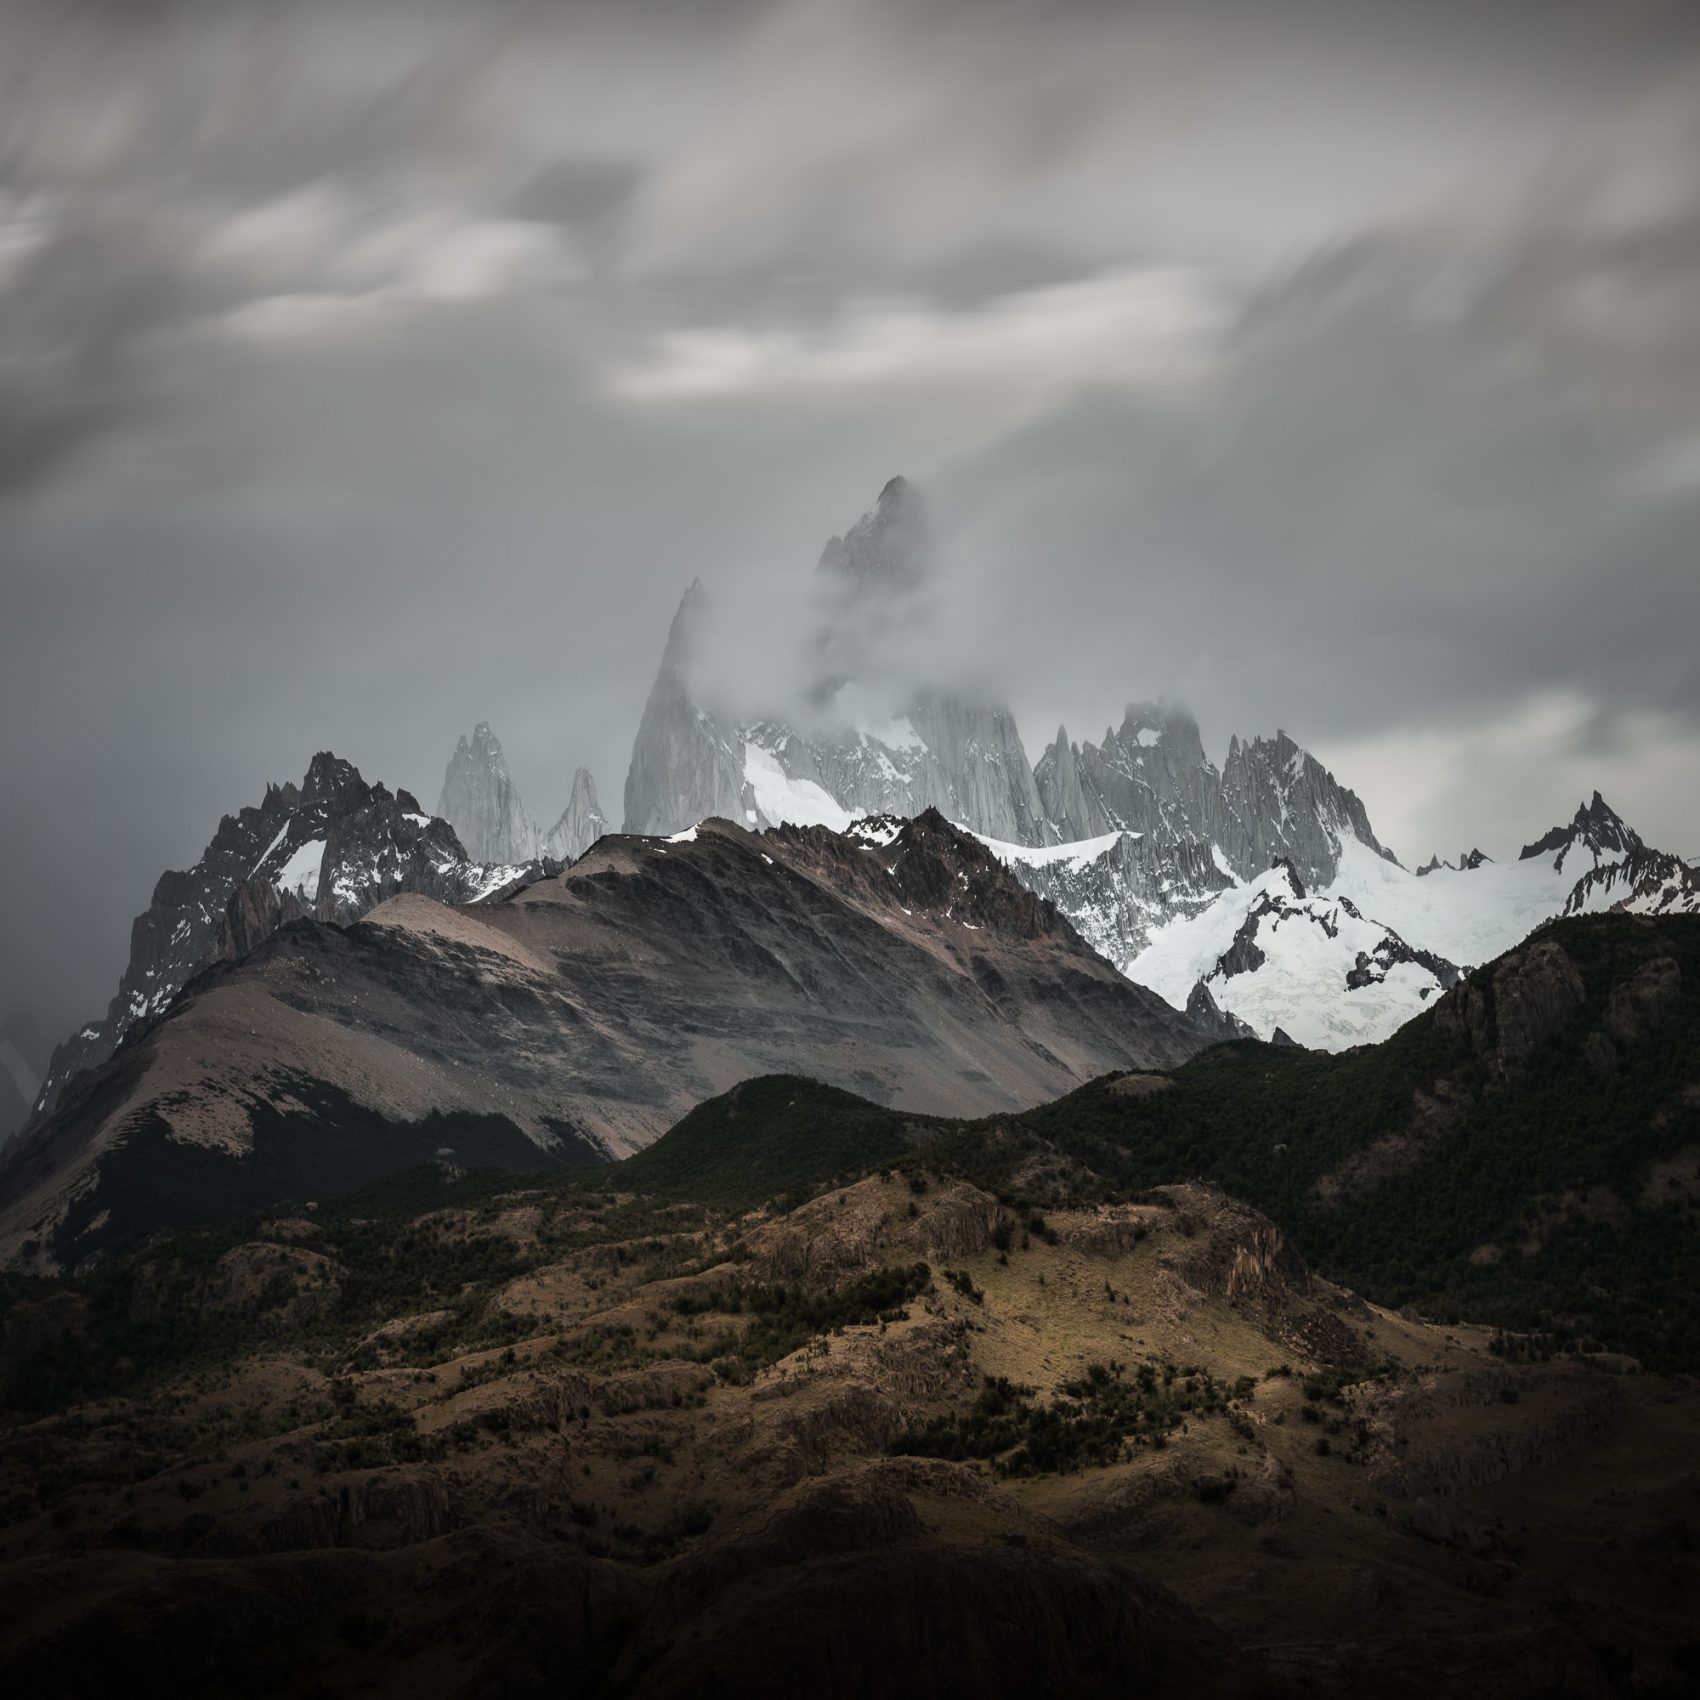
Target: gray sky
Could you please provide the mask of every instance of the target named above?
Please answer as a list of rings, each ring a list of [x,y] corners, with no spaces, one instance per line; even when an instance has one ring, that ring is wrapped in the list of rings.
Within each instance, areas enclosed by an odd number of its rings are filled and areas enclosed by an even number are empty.
[[[1507,854],[1598,786],[1655,843],[1700,854],[1700,9],[1684,3],[1035,4],[886,0],[618,4],[0,0],[0,796],[0,1009],[29,1002],[54,1033],[104,1005],[157,872],[192,862],[218,821],[327,746],[431,805],[458,732],[491,719],[532,812],[548,825],[582,760],[617,816],[627,754],[673,604],[695,574],[720,591],[755,651],[781,643],[821,546],[901,470],[929,491],[941,538],[939,617],[916,665],[1010,699],[1034,756],[1059,723],[1095,739],[1130,697],[1180,696],[1219,756],[1230,734],[1287,729],[1364,796],[1377,831],[1408,861],[1473,843]]]

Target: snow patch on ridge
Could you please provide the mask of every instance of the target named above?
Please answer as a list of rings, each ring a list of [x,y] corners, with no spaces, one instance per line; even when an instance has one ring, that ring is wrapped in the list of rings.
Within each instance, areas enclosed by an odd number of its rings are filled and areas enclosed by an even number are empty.
[[[1112,831],[1094,838],[1057,845],[1035,847],[996,840],[974,833],[959,823],[952,823],[960,830],[976,838],[995,855],[1005,862],[1017,862],[1032,866],[1066,865],[1075,872],[1084,869],[1111,849],[1124,837],[1137,841],[1142,835],[1134,832]]]
[[[307,842],[298,848],[274,877],[274,883],[279,892],[296,891],[309,901],[316,899],[327,840],[319,839]]]
[[[1422,877],[1383,859],[1348,832],[1342,834],[1337,876],[1322,896],[1349,898],[1362,912],[1396,931],[1411,945],[1434,952],[1463,967],[1479,965],[1515,947],[1537,927],[1561,912],[1577,877],[1554,869],[1544,857],[1506,863],[1486,862],[1474,869],[1439,868]]]
[[[788,777],[772,752],[753,742],[746,742],[744,752],[744,778],[753,795],[758,813],[770,824],[823,825],[836,832],[844,832],[854,819],[824,788],[810,780]]]

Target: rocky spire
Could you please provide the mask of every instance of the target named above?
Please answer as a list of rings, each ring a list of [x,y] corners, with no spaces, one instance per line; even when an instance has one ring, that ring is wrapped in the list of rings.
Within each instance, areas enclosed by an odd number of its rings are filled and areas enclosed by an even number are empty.
[[[1082,786],[1076,753],[1068,738],[1066,727],[1059,725],[1055,741],[1043,753],[1035,770],[1035,779],[1043,814],[1055,827],[1060,839],[1065,842],[1095,837],[1112,829],[1100,799],[1088,797]]]
[[[543,854],[558,861],[576,861],[600,837],[609,830],[609,823],[600,808],[593,778],[586,768],[580,766],[575,771],[569,801],[561,816],[543,838]]]
[[[866,513],[841,537],[833,536],[825,546],[818,565],[821,573],[863,591],[905,592],[917,588],[925,575],[931,541],[925,503],[916,488],[900,475],[890,479],[882,489],[874,507]]]
[[[703,640],[703,587],[693,584],[679,605],[636,739],[623,800],[627,833],[673,833],[715,814],[757,828],[787,822],[843,825],[852,817],[881,814],[915,816],[929,806],[991,838],[1027,845],[1055,842],[1018,731],[1008,709],[924,689],[888,701],[878,688],[864,698],[859,687],[886,674],[893,641],[912,629],[927,562],[927,524],[923,499],[905,479],[887,483],[874,506],[842,536],[829,540],[820,559],[817,633],[806,703],[777,704],[737,725],[697,698],[692,684]]]
[[[510,864],[527,862],[540,855],[542,834],[526,810],[510,778],[501,744],[487,722],[479,722],[470,738],[463,734],[447,766],[436,814],[450,823],[468,853],[477,861]]]
[[[744,822],[744,755],[741,737],[693,700],[687,676],[699,639],[706,597],[700,579],[686,589],[672,623],[659,670],[639,724],[624,790],[624,830],[631,834],[675,833],[713,815]]]
[[[1140,835],[1150,852],[1166,845],[1192,845],[1242,879],[1253,879],[1279,857],[1287,858],[1309,887],[1326,886],[1336,874],[1342,836],[1349,834],[1383,856],[1361,801],[1283,731],[1272,739],[1232,737],[1225,766],[1219,771],[1205,751],[1197,721],[1185,709],[1170,703],[1130,702],[1120,727],[1107,730],[1102,744],[1066,749],[1054,744],[1043,756],[1037,778],[1047,814],[1068,842],[1120,829]]]
[[[1563,870],[1568,859],[1585,858],[1592,863],[1619,857],[1644,848],[1643,841],[1604,800],[1596,788],[1590,802],[1580,806],[1569,824],[1553,828],[1540,839],[1522,849],[1520,859],[1525,860],[1541,856],[1550,856],[1555,869]]]

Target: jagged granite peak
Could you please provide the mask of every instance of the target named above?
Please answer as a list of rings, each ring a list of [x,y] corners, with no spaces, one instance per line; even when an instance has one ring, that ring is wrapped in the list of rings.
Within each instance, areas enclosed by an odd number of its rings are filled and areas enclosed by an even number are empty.
[[[542,833],[525,808],[509,774],[502,746],[488,722],[479,722],[470,737],[463,733],[446,768],[436,813],[451,824],[468,854],[477,861],[517,865],[537,858],[542,852]]]
[[[1218,1005],[1206,981],[1200,980],[1196,982],[1185,1006],[1185,1013],[1201,1030],[1220,1041],[1257,1038],[1255,1030],[1247,1023],[1225,1011]]]
[[[1096,792],[1089,800],[1081,782],[1077,749],[1069,740],[1066,727],[1060,725],[1055,739],[1043,752],[1035,769],[1035,784],[1045,818],[1056,828],[1060,839],[1097,837],[1111,829],[1111,824]]]
[[[1019,877],[1063,906],[1094,944],[1125,969],[1161,926],[1190,918],[1235,884],[1255,880],[1276,862],[1288,864],[1302,891],[1319,889],[1335,878],[1347,842],[1355,840],[1379,858],[1394,860],[1376,839],[1361,801],[1283,731],[1272,739],[1231,737],[1225,766],[1219,771],[1205,751],[1197,720],[1175,703],[1133,702],[1099,745],[1074,746],[1062,731],[1041,758],[1035,777],[1045,815],[1063,842],[1059,855],[1010,853]]]
[[[569,800],[560,817],[543,837],[543,852],[546,857],[563,862],[575,861],[609,829],[609,822],[601,810],[593,778],[587,769],[581,766],[575,770]]]
[[[1210,759],[1192,713],[1166,702],[1131,702],[1119,727],[1106,732],[1102,745],[1085,745],[1072,753],[1081,797],[1070,797],[1060,753],[1053,745],[1040,793],[1064,843],[1095,838],[1106,831],[1131,831],[1172,844],[1187,840],[1218,849],[1234,877],[1253,879],[1277,857],[1287,857],[1310,887],[1329,883],[1340,860],[1341,835],[1348,832],[1380,855],[1389,855],[1374,835],[1361,801],[1283,731],[1270,740],[1231,738],[1221,771]]]
[[[319,751],[312,758],[300,789],[301,802],[305,805],[319,805],[333,810],[363,789],[363,780],[353,764],[329,751]]]
[[[826,543],[819,561],[819,572],[861,590],[865,588],[900,592],[916,589],[925,577],[930,549],[930,530],[924,497],[907,479],[900,475],[892,477],[880,492],[875,505],[842,536],[834,536]]]
[[[843,828],[856,817],[881,814],[915,815],[931,806],[987,837],[1018,844],[1055,842],[1019,732],[1007,708],[925,689],[894,701],[866,699],[856,681],[858,661],[877,661],[885,638],[901,626],[925,563],[925,513],[919,496],[905,480],[891,481],[873,510],[828,545],[821,561],[827,592],[813,654],[814,679],[804,703],[734,721],[693,694],[692,675],[701,662],[703,590],[694,583],[679,606],[638,731],[626,782],[624,820],[627,833],[668,834],[716,816],[759,828],[786,822]]]
[[[1578,862],[1584,855],[1595,864],[1628,855],[1645,847],[1642,840],[1603,799],[1596,788],[1589,803],[1581,804],[1569,824],[1554,827],[1538,840],[1521,849],[1520,861],[1549,856],[1554,869],[1563,870],[1568,858]]]
[[[1471,871],[1491,863],[1492,859],[1478,847],[1460,854],[1456,862],[1443,860],[1435,853],[1428,862],[1414,870],[1419,878],[1444,869],[1455,871]]]
[[[1249,859],[1265,866],[1279,856],[1290,861],[1298,875],[1312,888],[1328,885],[1338,872],[1342,840],[1347,834],[1389,862],[1397,861],[1374,834],[1362,801],[1282,730],[1272,739],[1257,738],[1235,744],[1222,771],[1222,792],[1228,820],[1228,839],[1221,847],[1238,872]]]
[[[365,782],[353,765],[325,751],[315,755],[302,784],[267,785],[261,805],[222,818],[217,831],[194,868],[161,874],[148,909],[133,922],[129,960],[117,994],[100,1020],[87,1024],[56,1048],[35,1107],[34,1120],[50,1115],[70,1080],[105,1061],[130,1033],[160,1017],[193,974],[212,961],[234,959],[253,949],[273,928],[303,916],[347,926],[386,898],[404,890],[462,902],[478,901],[546,871],[546,863],[482,864],[471,860],[448,821],[424,814],[411,793]]]
[[[683,830],[708,817],[745,820],[745,767],[743,742],[736,729],[693,700],[687,676],[697,656],[707,595],[700,578],[688,585],[671,623],[659,670],[640,720],[624,790],[624,832],[639,835],[667,834]]]

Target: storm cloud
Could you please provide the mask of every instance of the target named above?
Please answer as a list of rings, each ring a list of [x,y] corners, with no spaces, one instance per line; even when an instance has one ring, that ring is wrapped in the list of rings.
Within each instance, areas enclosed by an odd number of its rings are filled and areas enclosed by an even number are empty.
[[[327,747],[430,801],[458,732],[491,719],[533,813],[552,819],[582,761],[612,801],[676,599],[699,574],[725,598],[751,651],[789,641],[818,551],[900,470],[928,491],[940,548],[935,620],[904,664],[1012,700],[1034,755],[1058,725],[1094,738],[1132,696],[1182,697],[1219,755],[1230,733],[1288,729],[1363,794],[1378,830],[1408,860],[1473,842],[1511,852],[1596,785],[1655,843],[1700,852],[1700,20],[1688,5],[981,4],[830,0],[735,4],[0,2],[0,713],[2,1008],[27,1003],[57,1032],[104,1003],[156,873],[192,861],[218,821]]]

